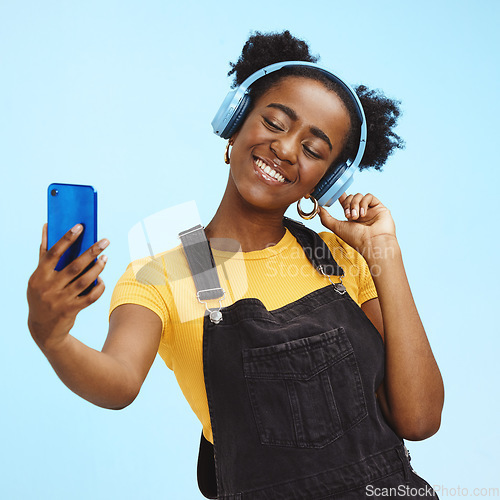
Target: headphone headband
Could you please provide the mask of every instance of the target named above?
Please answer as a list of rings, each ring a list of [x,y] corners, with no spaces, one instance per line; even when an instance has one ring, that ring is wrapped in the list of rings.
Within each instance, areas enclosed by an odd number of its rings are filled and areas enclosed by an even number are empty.
[[[250,86],[257,80],[269,74],[285,67],[300,66],[311,67],[321,72],[331,80],[337,83],[348,93],[355,105],[356,113],[360,121],[360,140],[358,149],[354,159],[349,158],[345,163],[341,165],[332,173],[325,176],[315,188],[313,195],[321,205],[331,206],[352,182],[353,173],[360,163],[365,150],[367,131],[366,120],[362,106],[357,95],[351,87],[338,76],[314,63],[303,61],[284,61],[269,65],[257,71],[251,75],[238,87],[228,93],[212,121],[213,132],[224,139],[229,139],[238,129],[245,117],[250,104]]]

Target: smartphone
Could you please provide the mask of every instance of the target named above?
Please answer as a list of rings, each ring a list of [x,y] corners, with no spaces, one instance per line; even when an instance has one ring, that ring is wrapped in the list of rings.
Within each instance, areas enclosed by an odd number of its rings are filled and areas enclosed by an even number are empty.
[[[48,202],[48,250],[66,233],[74,226],[79,223],[83,225],[83,231],[72,245],[62,256],[54,269],[60,271],[94,244],[97,240],[97,193],[93,186],[84,185],[54,183],[49,185],[47,192]],[[93,286],[85,290],[82,294],[87,294]],[[93,264],[92,262],[82,273],[86,272]]]

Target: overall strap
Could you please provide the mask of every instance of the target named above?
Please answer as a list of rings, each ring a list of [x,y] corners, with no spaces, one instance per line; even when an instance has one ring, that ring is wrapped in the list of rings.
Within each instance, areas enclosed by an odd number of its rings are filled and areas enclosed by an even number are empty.
[[[321,237],[314,231],[308,228],[300,222],[284,216],[283,221],[284,226],[288,229],[297,240],[302,247],[307,257],[311,263],[321,274],[325,275],[344,276],[344,272],[334,259],[327,245]]]
[[[212,322],[217,324],[223,319],[220,310],[210,310],[206,304],[206,301],[223,297],[225,291],[221,288],[212,252],[203,227],[198,225],[187,230],[180,232],[179,235],[197,291],[197,297],[200,302],[204,302]],[[217,488],[213,445],[205,439],[202,431],[198,458],[197,475],[199,489],[206,498],[217,499]]]
[[[225,294],[224,290],[221,288],[215,264],[208,240],[207,240],[203,226],[198,225],[187,230],[180,232],[179,235],[197,291],[196,297],[200,303],[204,303],[209,314],[212,322],[217,323],[223,319],[219,309],[209,309],[207,303],[208,300],[218,299],[222,300]]]
[[[216,299],[222,299],[225,293],[220,284],[215,264],[209,243],[206,237],[203,226],[198,225],[179,233],[180,238],[196,288],[198,301],[205,304],[212,322],[217,323],[223,318],[219,310],[209,309],[206,301]],[[318,272],[327,276],[344,276],[344,272],[334,259],[327,245],[316,232],[308,228],[300,222],[284,217],[283,222],[284,226],[291,232],[303,249],[308,259]]]

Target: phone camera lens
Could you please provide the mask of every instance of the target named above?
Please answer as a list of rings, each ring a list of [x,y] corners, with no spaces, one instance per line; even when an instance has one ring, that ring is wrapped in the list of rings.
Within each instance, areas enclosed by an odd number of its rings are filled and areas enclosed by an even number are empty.
[[[51,195],[53,196],[57,196],[58,194],[58,190],[56,189],[52,189],[51,191]]]

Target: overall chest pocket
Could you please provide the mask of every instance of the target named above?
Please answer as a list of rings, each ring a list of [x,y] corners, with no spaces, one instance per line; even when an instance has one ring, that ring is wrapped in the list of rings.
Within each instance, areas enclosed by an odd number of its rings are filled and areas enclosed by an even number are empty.
[[[243,368],[256,425],[262,444],[306,448],[321,448],[336,440],[368,414],[360,373],[352,346],[343,328],[338,328],[316,335],[271,346],[243,350]]]

